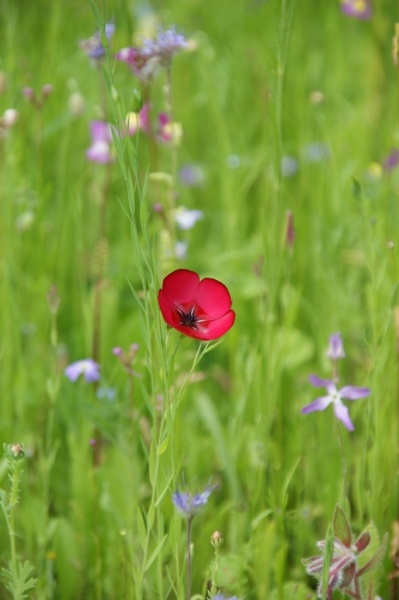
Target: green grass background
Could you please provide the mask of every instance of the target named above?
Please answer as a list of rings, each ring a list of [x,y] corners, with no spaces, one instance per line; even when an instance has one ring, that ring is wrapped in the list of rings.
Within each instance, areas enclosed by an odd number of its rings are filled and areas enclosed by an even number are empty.
[[[159,24],[175,24],[198,43],[197,50],[177,55],[172,71],[174,114],[185,130],[177,165],[193,162],[203,165],[207,185],[195,190],[178,185],[178,204],[203,210],[206,217],[181,237],[189,241],[188,258],[180,264],[163,255],[159,241],[162,225],[150,208],[156,199],[154,184],[148,186],[149,230],[161,278],[179,265],[224,281],[231,293],[237,322],[220,346],[205,356],[196,371],[201,379],[189,385],[176,417],[174,451],[187,481],[199,489],[211,479],[218,485],[203,513],[193,521],[193,592],[202,592],[213,550],[209,540],[215,529],[224,534],[219,585],[225,592],[249,599],[306,597],[313,585],[299,559],[315,553],[315,541],[323,538],[337,501],[348,511],[356,534],[372,519],[382,535],[398,517],[398,339],[393,312],[399,303],[397,269],[399,169],[373,175],[369,163],[380,163],[399,142],[397,72],[392,64],[391,45],[398,10],[394,2],[378,0],[372,20],[365,23],[342,15],[338,2],[237,0],[216,2],[169,0],[150,4]],[[100,196],[106,168],[86,161],[90,120],[99,117],[99,76],[78,46],[97,29],[89,2],[0,1],[1,69],[7,76],[7,89],[0,94],[0,115],[10,106],[19,110],[19,121],[0,144],[0,442],[25,444],[27,459],[17,515],[17,546],[20,559],[29,559],[39,580],[33,598],[106,599],[136,598],[132,570],[140,564],[136,509],[147,510],[151,493],[145,432],[151,425],[146,395],[151,389],[139,308],[130,288],[142,289],[126,208],[126,189],[117,162],[113,168],[107,215],[106,283],[103,293],[101,362],[103,382],[116,390],[115,401],[100,400],[82,380],[73,385],[61,374],[65,365],[91,354],[93,292]],[[347,357],[340,366],[341,383],[371,387],[371,396],[349,405],[356,431],[342,430],[347,476],[344,482],[337,426],[331,410],[302,417],[301,408],[318,396],[307,375],[331,376],[326,352],[329,333],[342,331]],[[161,556],[146,573],[144,598],[176,598],[169,581],[177,582],[175,548],[183,571],[185,526],[175,517],[169,491],[162,500],[163,527],[169,535]],[[100,13],[117,25],[111,51],[131,45],[142,6],[138,2],[115,1],[99,5]],[[141,346],[135,367],[145,378],[135,381],[135,420],[128,419],[128,378],[110,350],[117,345],[126,348],[135,341]],[[124,64],[114,62],[114,86],[129,109],[132,91],[139,85]],[[51,317],[45,295],[54,283],[61,297],[56,348],[50,342]],[[31,86],[38,92],[46,82],[55,86],[40,115],[23,96],[22,87]],[[188,371],[199,342],[186,338],[175,357],[176,377]],[[89,441],[95,426],[105,438],[102,464],[93,470]],[[306,159],[308,144],[328,144],[330,157],[315,163]],[[286,179],[280,176],[281,156],[292,155],[299,161],[298,173]],[[284,242],[286,210],[293,212],[297,240],[291,250]],[[75,89],[86,98],[82,116],[71,115],[67,100]],[[140,138],[139,178],[143,181],[149,164],[148,140]],[[163,72],[154,83],[154,109],[165,110]],[[395,567],[387,555],[380,593],[386,599],[392,584],[386,577]],[[163,171],[171,171],[171,151],[161,148],[159,159]],[[0,562],[10,558],[4,523],[0,544]],[[31,226],[22,232],[16,223],[28,211],[34,216]],[[324,101],[316,105],[309,97],[316,90],[324,93]],[[1,487],[8,487],[4,463],[0,463]],[[240,166],[229,168],[227,158],[237,154]],[[60,386],[52,403],[51,385]],[[10,597],[3,587],[0,598]]]

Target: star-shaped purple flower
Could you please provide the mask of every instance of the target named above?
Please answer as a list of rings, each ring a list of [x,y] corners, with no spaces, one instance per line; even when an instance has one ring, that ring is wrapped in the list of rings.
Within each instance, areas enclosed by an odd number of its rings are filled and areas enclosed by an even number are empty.
[[[72,363],[66,367],[64,372],[66,376],[71,380],[69,381],[75,382],[82,373],[86,381],[90,383],[98,381],[100,378],[100,365],[90,358],[81,360]]]
[[[342,398],[349,400],[354,400],[366,397],[370,394],[370,389],[361,387],[351,386],[344,386],[341,390],[337,390],[335,383],[331,380],[327,379],[322,379],[313,374],[308,377],[310,382],[315,388],[325,387],[329,395],[317,398],[316,400],[302,409],[302,414],[307,414],[316,411],[322,411],[332,402],[335,415],[349,431],[353,431],[355,428],[350,418],[348,409],[342,401]]]

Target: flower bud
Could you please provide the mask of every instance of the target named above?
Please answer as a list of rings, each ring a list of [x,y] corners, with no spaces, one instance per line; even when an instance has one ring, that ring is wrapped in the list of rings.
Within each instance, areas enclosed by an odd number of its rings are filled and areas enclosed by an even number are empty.
[[[11,445],[10,448],[12,454],[14,458],[18,458],[23,456],[24,455],[23,446],[20,444],[13,444],[15,445]]]
[[[132,106],[131,110],[135,113],[139,113],[143,107],[143,100],[140,91],[134,88],[133,93],[132,102]]]
[[[24,87],[22,90],[22,94],[29,100],[33,102],[35,101],[35,93],[32,87]]]
[[[71,113],[75,116],[80,116],[84,113],[85,109],[85,101],[83,96],[80,92],[76,91],[70,95],[68,103],[69,109]]]
[[[42,96],[43,98],[47,98],[53,91],[53,86],[50,84],[45,84],[42,88]]]
[[[224,540],[222,534],[218,531],[216,531],[212,534],[211,539],[211,544],[214,546],[212,547],[219,548],[224,542]]]

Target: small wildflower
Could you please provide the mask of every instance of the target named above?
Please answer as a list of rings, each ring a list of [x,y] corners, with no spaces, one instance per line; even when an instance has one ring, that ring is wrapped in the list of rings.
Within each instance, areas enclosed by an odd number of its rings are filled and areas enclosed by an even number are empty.
[[[233,155],[229,155],[226,159],[226,163],[227,167],[231,169],[235,169],[239,167],[241,164],[241,157],[235,154],[231,154]]]
[[[198,220],[203,219],[204,213],[200,210],[190,210],[184,207],[179,207],[175,212],[174,219],[177,224],[178,228],[182,230],[188,230],[194,227]]]
[[[313,402],[302,409],[302,414],[307,414],[316,411],[322,411],[332,403],[334,408],[335,415],[349,431],[354,431],[354,426],[350,418],[348,408],[342,403],[342,398],[349,400],[354,400],[366,397],[370,395],[370,389],[366,388],[351,386],[344,386],[341,390],[337,390],[335,383],[331,380],[327,379],[322,379],[313,374],[308,377],[310,382],[315,388],[325,387],[329,395],[318,398]]]
[[[286,178],[291,177],[298,172],[299,167],[297,159],[292,156],[286,155],[281,158],[280,165],[281,175]]]
[[[179,172],[179,178],[182,184],[188,187],[201,187],[205,182],[205,175],[203,170],[201,166],[197,164],[187,164],[182,166]]]
[[[157,59],[162,66],[169,68],[173,59],[174,55],[184,49],[188,49],[188,44],[183,34],[176,32],[176,27],[172,26],[170,29],[166,30],[159,28],[157,36],[155,39],[144,38],[143,54],[148,57]]]
[[[206,505],[211,494],[215,487],[216,486],[209,486],[201,493],[192,494],[189,492],[180,492],[178,491],[172,494],[172,502],[178,511],[184,518],[191,519]]]
[[[354,543],[351,530],[347,517],[341,507],[337,505],[334,512],[333,521],[334,540],[333,545],[333,555],[330,564],[327,591],[327,599],[332,600],[332,593],[334,589],[338,589],[354,598],[360,598],[356,592],[359,588],[361,576],[378,568],[386,552],[387,537],[386,535],[380,545],[377,532],[376,534],[378,549],[366,564],[359,565],[359,555],[368,548],[372,539],[370,532],[374,530],[369,526],[370,531],[365,530]],[[323,554],[302,560],[308,574],[317,577],[320,581],[318,589],[318,597],[322,596],[322,584],[321,579],[324,561],[325,541],[321,540],[316,545]]]
[[[307,161],[312,162],[320,162],[326,160],[330,158],[331,152],[329,145],[326,143],[319,142],[315,142],[304,147],[304,154]]]
[[[48,96],[52,94],[53,90],[53,85],[49,84],[45,84],[42,88],[42,97],[43,99],[48,97]]]
[[[104,57],[105,57],[106,53],[105,49],[101,41],[101,36],[99,31],[97,31],[94,36],[86,40],[81,41],[79,45],[85,54],[91,58],[94,63],[97,67]],[[109,41],[113,35],[115,31],[115,26],[112,22],[105,25],[105,35],[107,40]]]
[[[346,355],[344,349],[343,342],[340,336],[341,336],[340,331],[335,334],[331,334],[330,337],[329,346],[326,355],[329,358],[334,361],[336,361],[340,359],[345,358]]]
[[[106,164],[112,161],[113,159],[111,155],[111,147],[110,145],[113,141],[111,128],[110,124],[102,121],[92,121],[90,124],[91,135],[92,139],[92,144],[86,152],[86,157],[91,161],[102,164]]]
[[[19,113],[16,109],[8,108],[10,109],[6,109],[3,115],[0,120],[0,127],[7,129],[11,128],[17,121],[19,117]]]
[[[156,73],[159,63],[158,59],[155,57],[151,57],[144,53],[143,48],[136,46],[138,47],[125,48],[121,49],[115,56],[116,59],[128,65],[139,80],[146,83],[150,82]]]
[[[22,90],[22,94],[29,100],[33,102],[35,101],[36,97],[34,90],[30,87],[24,87]]]
[[[221,593],[217,593],[217,594],[211,597],[211,600],[238,600],[238,597],[236,596],[232,596],[226,597],[222,594]]]
[[[177,241],[175,244],[175,255],[178,260],[183,261],[187,258],[188,245],[188,241]]]
[[[168,115],[162,112],[158,114],[159,126],[159,133],[155,136],[158,141],[166,143],[170,143],[175,146],[179,146],[181,142],[183,135],[183,130],[181,124],[175,122],[171,122]]]
[[[96,395],[98,399],[106,399],[110,401],[110,402],[114,401],[116,396],[116,392],[114,388],[110,387],[100,386],[97,390]]]
[[[64,371],[65,375],[71,380],[69,381],[75,382],[82,373],[86,381],[90,383],[91,382],[97,382],[100,378],[100,365],[90,358],[74,362],[67,366]]]
[[[365,20],[369,20],[372,16],[372,11],[371,0],[341,0],[341,10],[345,15],[359,19]]]
[[[396,168],[399,164],[399,149],[395,148],[391,152],[386,158],[383,162],[383,166],[384,170],[389,172],[390,171]]]
[[[151,130],[150,125],[150,116],[149,118],[150,103],[145,103],[141,109],[138,113],[131,112],[126,116],[125,123],[127,130],[129,136],[135,135],[138,131],[142,131],[149,135]]]

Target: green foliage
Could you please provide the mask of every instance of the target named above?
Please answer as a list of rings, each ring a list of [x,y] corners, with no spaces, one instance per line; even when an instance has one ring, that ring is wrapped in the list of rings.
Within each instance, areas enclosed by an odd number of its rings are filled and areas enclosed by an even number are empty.
[[[338,2],[223,0],[213,3],[154,0],[149,6],[118,0],[61,2],[1,0],[2,50],[0,65],[0,118],[9,107],[18,109],[19,119],[6,133],[0,124],[0,444],[23,439],[25,456],[19,463],[10,453],[0,464],[0,502],[3,514],[0,554],[8,589],[15,598],[34,594],[38,600],[120,598],[131,600],[184,599],[186,569],[185,526],[174,513],[171,496],[182,476],[199,487],[211,479],[217,486],[207,506],[193,521],[193,593],[205,597],[213,531],[223,532],[217,587],[227,596],[302,600],[315,590],[300,561],[323,538],[337,502],[345,509],[355,532],[370,532],[371,543],[359,556],[364,591],[387,597],[390,583],[379,575],[396,568],[385,555],[387,539],[378,537],[398,519],[397,437],[398,427],[398,319],[399,169],[383,170],[383,159],[399,144],[397,74],[391,62],[391,40],[397,11],[394,3],[374,1],[374,19],[362,22],[342,15]],[[205,346],[167,329],[158,310],[157,293],[164,275],[179,267],[224,281],[231,294],[237,322],[225,338]],[[143,132],[137,137],[119,136],[127,112],[151,99],[154,132],[159,112],[168,112],[167,73],[160,69],[150,87],[141,85],[127,66],[113,59],[116,50],[140,42],[149,22],[175,26],[190,39],[190,50],[176,55],[171,72],[174,121],[182,123],[184,134],[180,147],[154,142]],[[304,416],[299,411],[321,394],[308,383],[309,373],[331,377],[331,365],[325,354],[330,333],[341,331],[347,357],[339,363],[340,385],[370,386],[371,396],[349,404],[356,431],[339,430],[332,408]],[[96,118],[113,123],[112,166],[90,163],[84,155],[90,144],[89,123]],[[97,358],[102,367],[99,386],[70,381],[63,375],[66,364],[92,355],[95,327],[101,332]],[[94,67],[79,45],[97,31],[109,51],[101,66]],[[192,230],[178,231],[172,215],[177,206],[203,210],[205,216]],[[201,166],[205,180],[197,187],[186,186],[176,175],[187,162]],[[129,372],[111,350],[118,345],[126,352],[132,342],[140,345]],[[340,538],[348,536],[348,521],[338,509],[333,521]],[[286,239],[286,211],[293,213],[296,236],[292,245]],[[281,157],[297,159],[297,173],[283,176]],[[33,88],[42,105],[36,106],[20,93],[26,85]],[[180,260],[176,256],[174,242],[188,242],[187,258]],[[113,19],[116,33],[106,44],[104,24]],[[24,469],[24,480],[9,493],[7,474],[18,479]],[[54,88],[43,104],[41,87],[49,82]],[[161,202],[168,224],[152,207]],[[95,326],[94,308],[100,296],[101,312]],[[9,539],[16,543],[13,563]],[[105,234],[99,237],[103,213]]]

